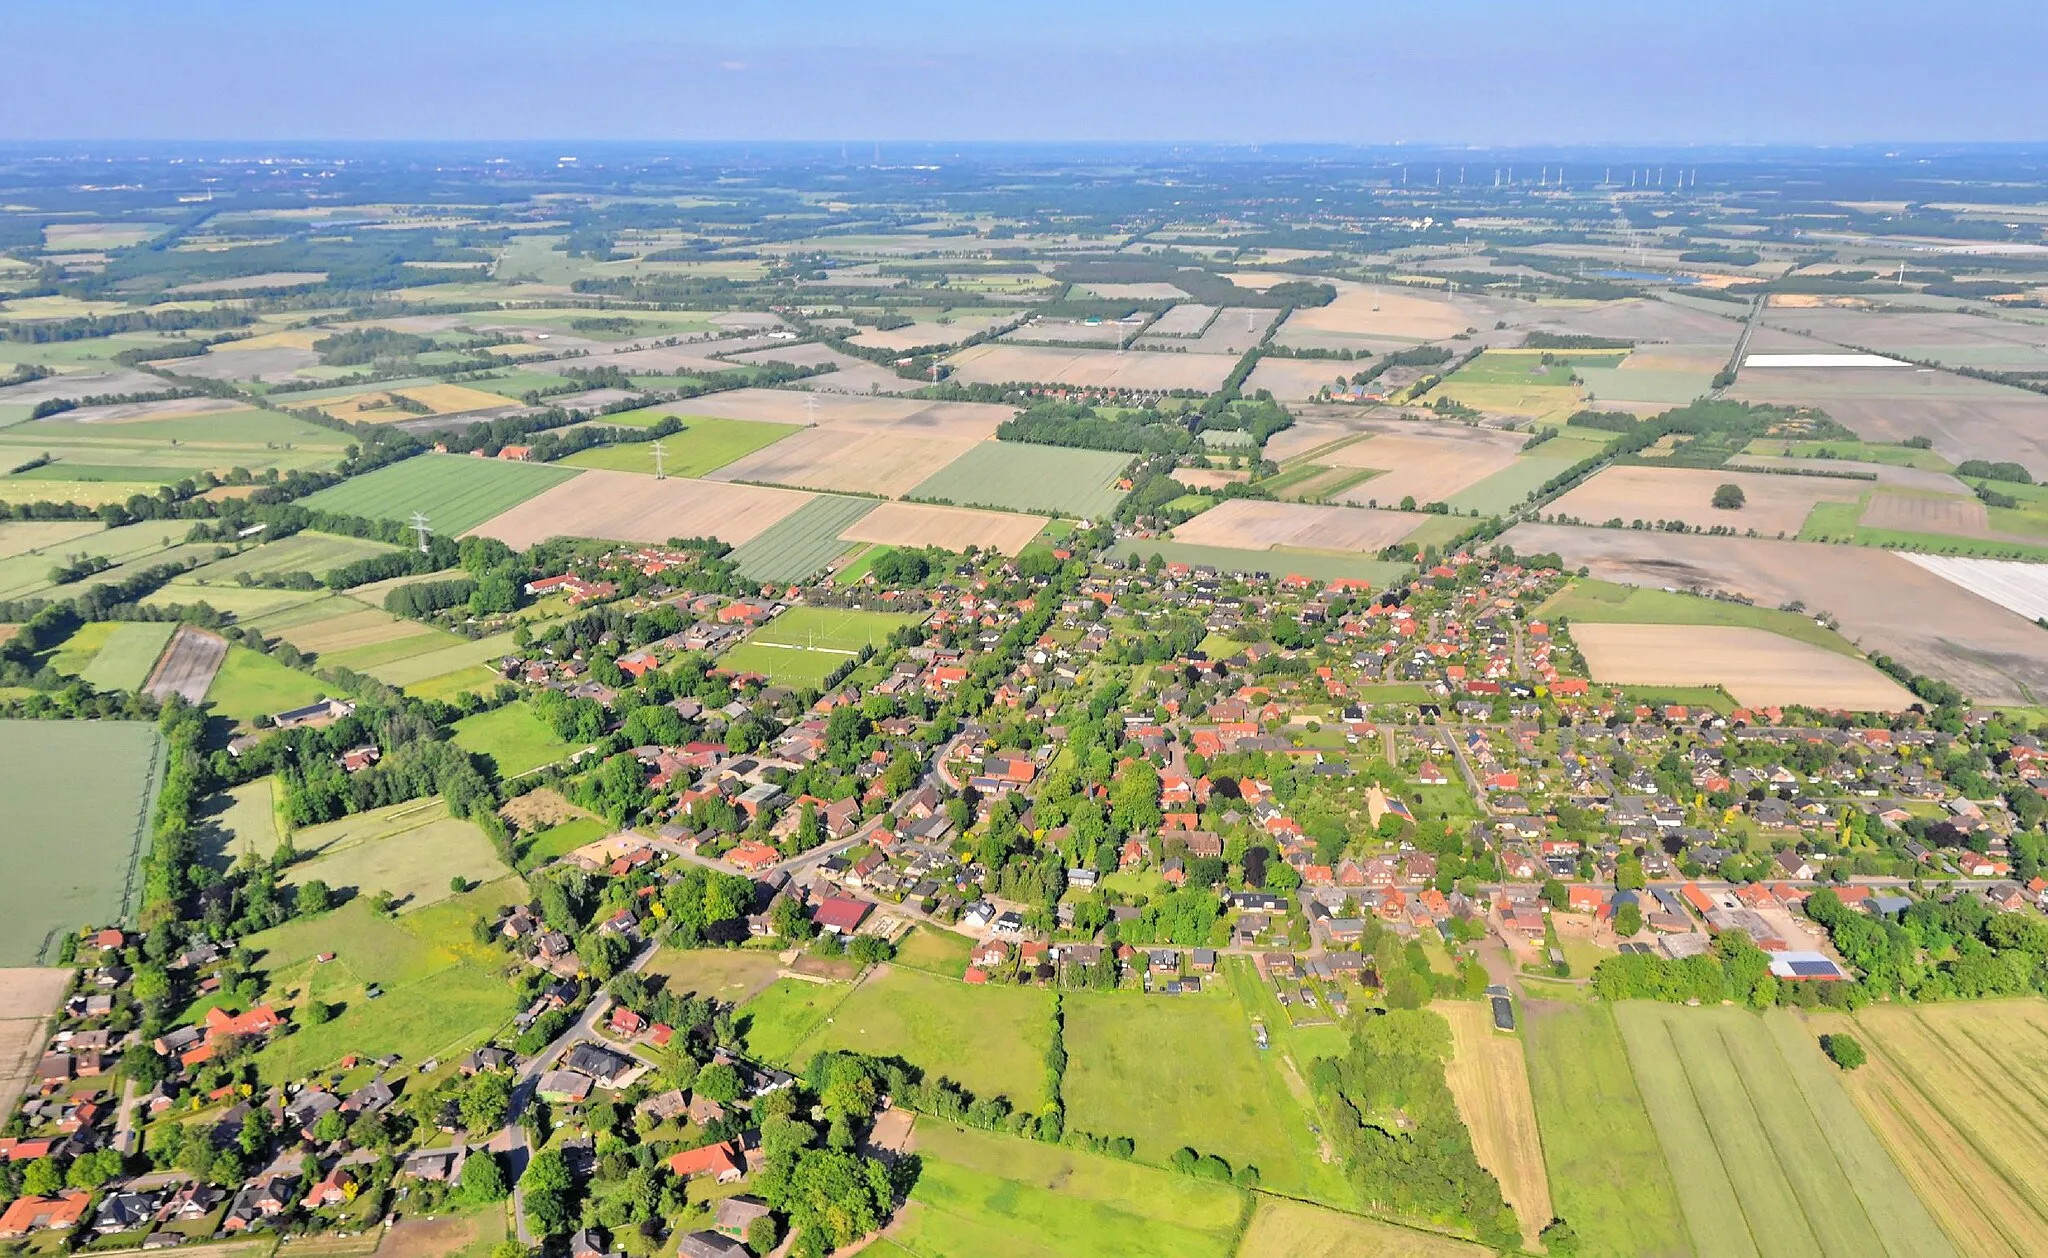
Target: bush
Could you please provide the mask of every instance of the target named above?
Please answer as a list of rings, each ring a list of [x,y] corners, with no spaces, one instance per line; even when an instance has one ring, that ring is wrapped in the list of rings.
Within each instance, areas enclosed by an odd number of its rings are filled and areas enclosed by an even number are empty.
[[[1820,1036],[1820,1043],[1823,1050],[1836,1065],[1845,1071],[1854,1070],[1867,1062],[1867,1054],[1858,1041],[1851,1036],[1837,1033]]]
[[[1739,485],[1732,483],[1722,483],[1714,492],[1711,503],[1714,508],[1728,510],[1742,509],[1746,504],[1746,495]]]

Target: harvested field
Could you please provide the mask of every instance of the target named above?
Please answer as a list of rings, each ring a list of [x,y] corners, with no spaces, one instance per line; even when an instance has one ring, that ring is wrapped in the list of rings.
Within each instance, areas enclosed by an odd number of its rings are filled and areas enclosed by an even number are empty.
[[[1444,339],[1469,329],[1490,328],[1502,315],[1495,309],[1513,304],[1468,297],[1454,297],[1436,290],[1335,281],[1339,296],[1326,307],[1295,310],[1275,338],[1280,344],[1308,348],[1354,348],[1367,338],[1390,338],[1413,344]]]
[[[2048,328],[2040,324],[1986,317],[1975,312],[1896,309],[1873,311],[1837,308],[1785,309],[1774,307],[1765,318],[1772,327],[1808,334],[1820,342],[1867,347],[1877,352],[1956,367],[1970,367],[2008,371],[2048,371]]]
[[[1927,555],[1900,552],[1897,556],[1984,599],[2030,620],[2048,619],[2048,565],[2010,561]]]
[[[1495,1252],[1472,1242],[1279,1198],[1261,1196],[1235,1258],[1485,1258]]]
[[[1155,341],[1150,330],[1136,342],[1140,347],[1155,345],[1171,348],[1183,348],[1189,353],[1241,355],[1258,344],[1280,312],[1269,308],[1226,307],[1216,314],[1199,336],[1191,338],[1165,337]]]
[[[191,704],[202,703],[227,654],[228,644],[224,638],[190,625],[181,625],[147,680],[144,692],[161,703],[175,693]]]
[[[886,330],[869,330],[852,337],[853,343],[866,347],[885,349],[900,352],[930,346],[951,345],[1005,321],[1011,317],[1007,312],[994,314],[957,312],[944,317],[947,321],[919,320],[908,326]]]
[[[429,414],[442,415],[507,407],[511,402],[500,395],[460,385],[438,383],[391,389],[374,389],[320,403],[319,408],[335,418],[349,421],[390,422],[418,419],[419,414],[389,404],[392,397],[399,397],[429,408]]]
[[[0,560],[47,549],[61,555],[57,548],[101,532],[106,526],[98,520],[65,521],[14,521],[0,522]]]
[[[1011,510],[1052,512],[1095,520],[1113,513],[1126,492],[1115,484],[1134,459],[1129,454],[1010,442],[976,442],[959,457],[913,488],[912,497]]]
[[[1267,458],[1284,463],[1308,453],[1346,439],[1377,431],[1377,425],[1352,408],[1322,407],[1299,412],[1293,425],[1269,437],[1263,449]]]
[[[1168,309],[1147,327],[1143,337],[1178,340],[1200,337],[1218,313],[1218,308],[1191,302],[1183,302]]]
[[[1444,500],[1513,463],[1529,438],[1522,434],[1458,425],[1425,425],[1408,423],[1383,427],[1369,438],[1318,453],[1311,461],[1333,467],[1378,469],[1383,473],[1343,494],[1347,501],[1392,505],[1411,495],[1419,505]]]
[[[915,399],[804,392],[750,387],[691,399],[690,413],[736,419],[874,430],[897,429],[914,436],[978,439],[992,437],[997,427],[1016,413],[1015,407],[969,402],[934,402]]]
[[[540,494],[470,530],[475,535],[494,537],[519,550],[556,536],[605,538],[622,541],[659,542],[678,537],[714,537],[733,545],[744,544],[812,499],[811,495],[793,491],[679,478],[658,479],[631,473],[592,470]]]
[[[905,495],[977,444],[973,439],[923,437],[893,430],[872,431],[816,426],[732,462],[712,473],[709,479],[874,494],[893,497]]]
[[[1057,383],[1076,387],[1146,392],[1193,388],[1207,392],[1219,389],[1238,361],[1233,355],[1133,351],[1120,354],[1110,350],[1082,350],[1002,344],[984,344],[962,351],[950,360],[960,383]]]
[[[839,534],[843,540],[895,546],[934,546],[959,553],[970,546],[1014,556],[1033,540],[1047,523],[1046,517],[908,503],[884,503]]]
[[[0,1110],[9,1113],[25,1086],[32,1080],[45,1043],[44,1029],[48,1019],[55,1013],[72,979],[72,970],[60,968],[21,967],[0,969]]]
[[[788,582],[805,581],[849,549],[844,532],[878,506],[872,499],[821,494],[781,519],[744,544],[736,547],[729,557],[749,580]]]
[[[1513,1206],[1529,1244],[1554,1215],[1521,1038],[1494,1030],[1489,1003],[1451,1001],[1432,1004],[1432,1010],[1444,1017],[1452,1029],[1454,1056],[1445,1073],[1481,1164],[1499,1179],[1505,1199]]]
[[[1952,463],[1977,458],[2020,462],[2039,479],[2048,478],[2048,397],[2028,391],[1929,369],[1852,371],[1782,368],[1744,373],[1728,396],[1736,399],[1818,407],[1866,441],[1899,442],[1916,435],[1931,438],[1935,450]]]
[[[1175,528],[1173,540],[1191,545],[1258,550],[1287,546],[1328,551],[1377,552],[1400,540],[1429,518],[1415,513],[1237,499],[1226,502]]]
[[[1340,378],[1346,379],[1357,370],[1356,364],[1322,359],[1297,359],[1266,356],[1261,358],[1243,386],[1244,393],[1252,394],[1262,389],[1270,391],[1276,399],[1285,402],[1313,398],[1322,387],[1334,385]]]
[[[199,356],[162,360],[152,364],[182,376],[222,381],[281,383],[295,379],[302,369],[319,366],[319,355],[310,349],[278,346],[264,349],[239,349],[217,348]]]
[[[1669,467],[1609,466],[1551,503],[1545,511],[1572,517],[1594,526],[1618,519],[1625,523],[1679,519],[1696,528],[1727,527],[1764,536],[1796,536],[1817,502],[1856,502],[1870,487],[1864,482],[1831,478],[1748,473],[1717,469]],[[1733,483],[1741,488],[1747,501],[1741,509],[1722,510],[1710,503],[1718,486]]]
[[[425,512],[435,533],[460,533],[493,518],[540,493],[578,475],[577,471],[545,465],[453,455],[427,454],[392,464],[305,498],[307,507],[383,519],[406,520],[415,512]],[[593,472],[588,476],[619,475]]]
[[[1915,671],[1952,682],[1981,703],[2029,703],[2048,693],[2048,658],[2044,658],[2038,626],[1894,554],[1870,548],[1523,523],[1501,539],[1521,554],[1557,552],[1569,567],[1587,566],[1594,577],[1618,583],[1737,595],[1771,608],[1799,600],[1812,612],[1828,612],[1839,621],[1844,636],[1867,651],[1886,653]]]
[[[129,402],[77,408],[63,413],[59,417],[64,424],[94,425],[115,425],[249,410],[248,403],[238,398],[189,397],[141,402]]]
[[[1859,520],[1862,527],[1900,532],[1944,534],[1972,537],[1984,537],[1992,534],[1986,505],[1973,497],[1946,497],[1881,490],[1872,495]]]
[[[1631,625],[1633,624],[1574,624],[1570,630],[1596,681],[1625,685],[1660,686],[1721,685],[1744,706],[1799,704],[1824,710],[1899,711],[1918,702],[1909,691],[1868,664],[1813,645],[1745,626]]]
[[[51,399],[158,392],[165,389],[164,381],[158,377],[132,369],[118,369],[105,372],[58,374],[0,389],[0,406],[19,405],[31,406]]]
[[[1138,282],[1120,283],[1111,282],[1086,284],[1078,286],[1084,293],[1107,299],[1141,301],[1177,300],[1185,301],[1189,295],[1173,284],[1164,282]]]
[[[1001,337],[1002,342],[1016,344],[1057,343],[1095,345],[1113,347],[1126,343],[1139,331],[1140,323],[1103,320],[1092,322],[1076,318],[1055,318],[1040,316]]]
[[[892,370],[817,343],[793,346],[778,346],[731,355],[727,361],[729,366],[784,364],[794,366],[833,365],[833,371],[796,382],[796,387],[811,391],[869,395],[913,392],[923,387],[926,381],[901,377]]]
[[[1750,450],[1757,452],[1738,455],[1728,463],[1731,468],[1796,472],[1816,470],[1867,474],[1875,478],[1874,485],[1939,495],[1968,496],[1971,488],[1948,472],[1875,461],[1864,461],[1850,457],[1823,459],[1807,457],[1785,457],[1776,452],[1786,448],[1785,443],[1766,441],[1752,442]],[[1923,455],[1939,465],[1941,461],[1929,452],[1910,451],[1915,455]],[[1845,443],[1852,452],[1858,448],[1856,443]]]
[[[1219,489],[1229,484],[1242,483],[1249,479],[1249,472],[1240,469],[1182,467],[1174,470],[1173,479],[1192,489]]]

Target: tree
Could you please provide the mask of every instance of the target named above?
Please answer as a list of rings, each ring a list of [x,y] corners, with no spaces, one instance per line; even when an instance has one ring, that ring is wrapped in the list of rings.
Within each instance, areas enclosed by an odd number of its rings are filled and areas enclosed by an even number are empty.
[[[742,1082],[736,1069],[730,1063],[717,1063],[702,1070],[696,1080],[695,1090],[700,1095],[722,1104],[728,1104],[738,1099],[742,1090]]]
[[[1614,916],[1614,929],[1616,934],[1624,938],[1632,937],[1641,931],[1643,924],[1642,912],[1640,906],[1633,902],[1624,902],[1616,908]]]
[[[294,902],[294,914],[300,918],[310,918],[328,910],[332,902],[330,888],[323,880],[313,879],[299,885]]]
[[[46,1156],[30,1163],[23,1173],[22,1182],[22,1192],[27,1195],[46,1197],[55,1196],[65,1185],[64,1171],[53,1158]]]
[[[505,1199],[509,1191],[503,1172],[495,1156],[486,1150],[478,1150],[466,1159],[461,1176],[461,1191],[466,1200],[476,1203],[496,1202]]]
[[[747,1227],[745,1240],[749,1249],[756,1255],[766,1255],[774,1249],[779,1239],[777,1226],[772,1216],[764,1215],[753,1220]]]
[[[310,1134],[314,1140],[322,1144],[330,1144],[342,1138],[346,1131],[346,1120],[338,1110],[332,1110],[321,1116],[313,1125]]]
[[[509,1110],[513,1087],[511,1075],[498,1071],[486,1071],[478,1074],[471,1079],[459,1099],[458,1108],[466,1129],[473,1133],[495,1131],[503,1125]]]
[[[569,1196],[574,1183],[564,1157],[558,1149],[549,1148],[534,1156],[521,1178],[527,1215],[534,1229],[548,1236],[558,1235],[568,1230],[573,1221]]]
[[[1710,502],[1714,508],[1726,510],[1737,510],[1746,506],[1746,494],[1739,484],[1732,483],[1723,483],[1716,488]]]
[[[1844,1071],[1854,1070],[1867,1062],[1867,1054],[1858,1041],[1848,1034],[1834,1033],[1821,1036],[1820,1043],[1825,1053]]]

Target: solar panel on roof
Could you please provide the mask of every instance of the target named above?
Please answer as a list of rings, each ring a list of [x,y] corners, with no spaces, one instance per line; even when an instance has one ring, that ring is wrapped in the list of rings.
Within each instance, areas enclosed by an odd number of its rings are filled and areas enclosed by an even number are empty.
[[[1834,964],[1826,960],[1794,960],[1789,963],[1789,967],[1796,976],[1805,977],[1834,975],[1837,971]]]

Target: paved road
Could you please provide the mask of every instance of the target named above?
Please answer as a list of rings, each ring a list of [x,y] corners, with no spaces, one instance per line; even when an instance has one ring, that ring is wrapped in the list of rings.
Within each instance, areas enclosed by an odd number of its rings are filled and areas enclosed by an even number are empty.
[[[124,1080],[121,1099],[117,1109],[113,1147],[125,1156],[132,1156],[136,1151],[136,1135],[133,1119],[133,1112],[137,1099],[137,1085],[133,1079]]]

